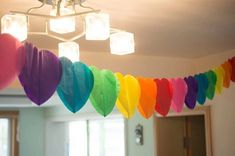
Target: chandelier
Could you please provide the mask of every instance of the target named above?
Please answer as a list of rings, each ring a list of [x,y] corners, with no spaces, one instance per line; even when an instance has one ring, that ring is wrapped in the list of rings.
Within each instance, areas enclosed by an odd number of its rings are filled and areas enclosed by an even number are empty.
[[[22,42],[26,40],[28,35],[38,35],[47,36],[62,41],[58,45],[59,52],[59,56],[65,56],[69,58],[73,61],[79,61],[79,45],[75,41],[80,38],[84,36],[86,40],[110,40],[110,49],[112,54],[123,55],[127,54],[134,53],[134,34],[123,30],[118,29],[110,28],[110,18],[108,13],[104,13],[100,10],[84,5],[85,0],[39,0],[42,4],[39,6],[30,8],[26,12],[16,11],[10,11],[10,13],[5,15],[1,18],[1,33],[8,33],[12,35],[18,39]],[[30,31],[30,22],[31,18],[43,18],[45,22],[45,27],[44,31],[36,32]],[[78,33],[76,31],[76,17],[81,17],[82,25],[82,32]],[[41,9],[47,5],[51,5],[51,9],[49,14],[43,14],[34,11]],[[70,34],[75,35],[71,38],[65,38],[66,34]]]

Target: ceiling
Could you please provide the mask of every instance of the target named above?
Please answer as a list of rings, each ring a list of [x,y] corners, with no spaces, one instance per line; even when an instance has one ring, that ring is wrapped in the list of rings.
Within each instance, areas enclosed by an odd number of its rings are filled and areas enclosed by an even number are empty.
[[[126,30],[135,34],[136,52],[137,55],[148,55],[172,57],[196,58],[218,53],[226,52],[235,49],[235,0],[128,0],[124,1],[116,0],[87,0],[85,3],[110,14],[111,24],[112,27]],[[1,16],[5,13],[11,10],[22,10],[24,11],[33,6],[41,4],[36,0],[1,0],[0,11]],[[109,41],[86,41],[83,39],[76,41],[80,44],[81,52],[109,52]],[[41,48],[56,49],[58,41],[42,36],[30,36],[28,40],[29,40]],[[39,29],[40,19],[34,19],[30,29]],[[47,7],[44,11],[48,11]]]

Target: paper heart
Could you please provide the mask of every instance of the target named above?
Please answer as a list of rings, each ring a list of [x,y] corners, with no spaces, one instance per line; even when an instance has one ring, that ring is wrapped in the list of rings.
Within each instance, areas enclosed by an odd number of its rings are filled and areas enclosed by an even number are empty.
[[[208,99],[212,100],[214,97],[215,93],[215,89],[217,78],[215,73],[211,70],[205,73],[205,74],[208,80],[208,88],[206,92],[206,95]]]
[[[206,99],[206,92],[208,88],[209,84],[208,80],[205,74],[197,74],[199,75],[195,75],[194,77],[197,82],[198,86],[197,100],[199,104],[203,105],[205,103]]]
[[[225,72],[224,78],[223,85],[225,88],[229,88],[230,86],[231,77],[232,73],[232,66],[229,61],[227,61],[221,65]]]
[[[183,78],[178,78],[176,79],[171,79],[170,81],[172,85],[172,94],[173,92],[171,107],[172,107],[174,111],[178,113],[182,111],[184,105],[185,97],[187,93],[187,88],[188,90],[187,85]]]
[[[168,79],[162,78],[164,79],[156,79],[154,80],[157,86],[157,92],[156,101],[155,110],[160,114],[163,116],[166,116],[168,113],[170,109],[172,97],[172,87],[170,81],[166,80]]]
[[[147,119],[151,117],[153,115],[155,108],[156,102],[157,90],[157,86],[153,79],[145,78],[138,78],[138,81],[141,89],[141,93],[139,102],[138,109],[140,113],[143,117]]]
[[[232,72],[231,79],[234,83],[235,81],[235,57],[232,57],[234,58],[229,59],[229,61],[232,67]]]
[[[185,81],[187,85],[188,89],[185,99],[185,103],[188,108],[190,109],[194,109],[194,108],[196,105],[197,96],[198,90],[198,86],[197,82],[194,77],[190,76],[188,78],[184,78]]]
[[[60,98],[66,107],[68,109],[72,112],[75,113],[81,109],[86,103],[90,95],[94,82],[94,78],[92,73],[88,66],[87,66],[81,62],[77,62],[73,63],[68,59],[66,57],[62,57],[61,56],[60,61],[62,65],[62,77],[60,82],[57,88],[57,92]]]
[[[223,81],[225,73],[224,69],[220,66],[214,69],[213,70],[216,75],[217,79],[215,87],[216,91],[217,94],[221,94],[223,87]]]
[[[8,34],[0,34],[0,65],[1,69],[0,74],[0,90],[3,89],[9,85],[10,85],[10,83],[16,79],[21,70],[23,66],[25,57],[24,53],[24,49],[22,44],[14,37]]]
[[[90,100],[96,111],[105,117],[106,116],[110,113],[111,113],[115,105],[119,92],[119,83],[116,78],[114,74],[111,71],[107,70],[99,70],[95,67],[90,67],[91,70],[94,76],[94,86],[91,93],[90,98]]]
[[[53,94],[55,91],[60,81],[61,77],[61,64],[58,58],[51,52],[46,50],[37,51],[39,50],[30,43],[25,43],[26,57],[25,64],[19,76],[19,79],[24,89],[26,94],[29,98],[31,100],[38,105],[40,105],[47,101]]]
[[[118,109],[124,116],[125,117],[129,119],[130,118],[134,115],[136,109],[139,102],[140,94],[140,87],[138,82],[135,77],[134,77],[130,75],[123,76],[121,73],[115,73],[115,75],[118,81],[119,81],[120,89],[116,104],[116,105]]]

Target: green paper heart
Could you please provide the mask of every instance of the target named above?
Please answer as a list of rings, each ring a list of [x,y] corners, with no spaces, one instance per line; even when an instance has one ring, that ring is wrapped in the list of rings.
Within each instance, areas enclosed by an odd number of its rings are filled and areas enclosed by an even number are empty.
[[[120,90],[119,83],[116,78],[114,74],[111,71],[107,70],[99,70],[95,67],[90,67],[91,70],[94,76],[94,85],[90,96],[90,100],[93,106],[99,114],[100,114],[105,117],[106,116],[110,113],[111,113],[114,107]]]
[[[205,74],[208,80],[208,87],[206,91],[206,95],[208,99],[212,100],[213,99],[215,94],[215,90],[217,79],[216,74],[211,70],[205,73]]]

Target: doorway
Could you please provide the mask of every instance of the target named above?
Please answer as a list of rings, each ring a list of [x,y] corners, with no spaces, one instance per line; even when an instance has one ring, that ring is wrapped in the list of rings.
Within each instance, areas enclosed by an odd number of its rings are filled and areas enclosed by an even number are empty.
[[[156,133],[157,156],[212,156],[211,149],[211,143],[209,117],[209,109],[204,109],[199,111],[200,107],[197,111],[187,111],[180,114],[170,113],[168,117],[164,117],[156,116],[156,125],[157,126]]]

